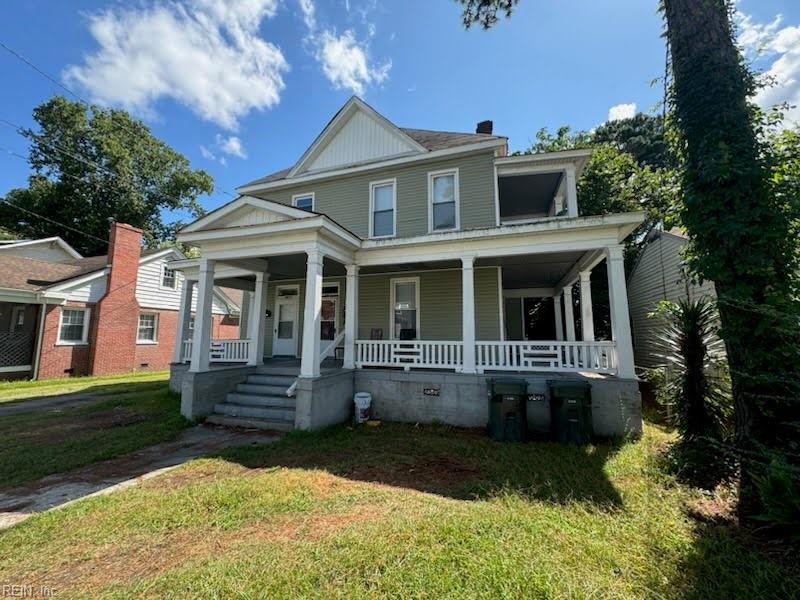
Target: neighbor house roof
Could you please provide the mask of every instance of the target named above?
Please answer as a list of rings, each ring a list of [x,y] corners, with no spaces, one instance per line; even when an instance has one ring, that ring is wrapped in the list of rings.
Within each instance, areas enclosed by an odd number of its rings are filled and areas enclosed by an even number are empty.
[[[107,256],[90,257],[63,262],[50,262],[29,258],[13,256],[0,258],[0,288],[6,288],[33,291],[39,291],[66,280],[82,276],[105,268],[107,264]]]

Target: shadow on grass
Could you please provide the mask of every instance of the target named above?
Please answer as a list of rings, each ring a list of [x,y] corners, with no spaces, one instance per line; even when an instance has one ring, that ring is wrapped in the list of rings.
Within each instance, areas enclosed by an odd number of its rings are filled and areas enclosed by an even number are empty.
[[[127,394],[155,392],[162,390],[167,384],[166,380],[154,380],[138,381],[134,377],[129,381],[84,383],[66,380],[62,387],[75,386],[80,386],[76,389],[68,389],[60,391],[59,386],[53,385],[51,392],[49,386],[33,387],[28,390],[12,390],[15,397],[5,400],[0,388],[0,414],[18,412],[18,410],[36,409],[40,406],[87,399],[100,399],[106,397]],[[20,396],[27,391],[28,395]]]
[[[560,503],[582,501],[610,510],[622,507],[622,499],[604,472],[605,463],[619,450],[624,441],[612,441],[584,447],[562,445],[549,442],[500,443],[489,440],[483,431],[458,429],[444,426],[416,426],[388,423],[377,428],[341,426],[315,433],[293,432],[274,445],[231,448],[218,456],[251,468],[272,468],[277,467],[319,469],[344,478],[412,489],[459,499],[479,500],[506,494]]]

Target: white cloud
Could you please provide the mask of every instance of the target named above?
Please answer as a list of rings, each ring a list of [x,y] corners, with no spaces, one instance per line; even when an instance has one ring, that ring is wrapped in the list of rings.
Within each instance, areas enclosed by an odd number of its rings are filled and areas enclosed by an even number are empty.
[[[613,121],[632,118],[636,115],[637,105],[634,103],[623,103],[611,107],[608,112],[608,121]]]
[[[371,65],[367,55],[367,50],[356,39],[353,30],[347,30],[340,35],[336,35],[335,31],[325,30],[319,38],[319,47],[316,55],[326,76],[336,89],[348,89],[358,95],[362,95],[367,85],[383,82],[388,76],[391,66],[390,60],[378,66]]]
[[[203,158],[213,161],[217,159],[214,153],[205,146],[204,145],[200,145],[199,149],[201,154]]]
[[[222,0],[197,0],[193,3],[150,4],[140,8],[115,8],[89,16],[89,29],[99,47],[94,53],[85,55],[83,64],[68,66],[62,75],[67,83],[83,87],[97,103],[108,105],[119,105],[136,113],[152,116],[155,112],[154,104],[160,99],[170,98],[188,107],[200,117],[229,130],[236,130],[240,119],[252,110],[269,108],[277,105],[285,85],[283,77],[289,66],[281,50],[274,44],[260,37],[259,28],[262,21],[275,15],[279,0],[244,0],[233,2]]]
[[[313,0],[298,0],[308,33],[306,40],[310,45],[310,51],[321,66],[324,73],[335,89],[347,89],[358,95],[363,95],[369,85],[382,83],[388,76],[391,66],[390,59],[377,66],[369,57],[369,42],[359,42],[353,29],[347,29],[340,36],[333,28],[326,28],[320,32],[316,18],[316,11]],[[376,32],[375,24],[364,21],[368,40],[374,37]],[[350,8],[349,3],[346,8],[349,13]],[[362,16],[366,20],[366,11]]]
[[[247,156],[241,141],[237,136],[224,137],[218,134],[216,138],[217,145],[223,153],[241,158],[246,160]]]

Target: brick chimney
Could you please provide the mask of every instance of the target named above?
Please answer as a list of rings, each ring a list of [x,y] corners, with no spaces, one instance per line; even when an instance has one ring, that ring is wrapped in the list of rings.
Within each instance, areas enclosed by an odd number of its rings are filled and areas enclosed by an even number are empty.
[[[96,305],[92,319],[95,333],[92,351],[92,374],[106,374],[130,371],[134,369],[139,307],[136,297],[136,286],[141,249],[142,231],[130,225],[122,223],[112,223],[110,230],[108,256],[109,271],[106,292]]]
[[[493,120],[485,120],[478,123],[476,127],[476,133],[481,134],[493,134]]]

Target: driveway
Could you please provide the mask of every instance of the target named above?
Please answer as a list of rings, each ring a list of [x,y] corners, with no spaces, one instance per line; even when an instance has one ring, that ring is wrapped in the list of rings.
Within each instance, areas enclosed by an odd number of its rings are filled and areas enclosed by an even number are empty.
[[[69,472],[49,476],[27,484],[0,492],[0,529],[4,529],[22,521],[35,513],[63,506],[71,502],[95,495],[106,494],[125,488],[174,468],[190,460],[233,446],[270,443],[278,440],[280,435],[259,431],[235,430],[199,425],[182,432],[176,440],[155,445],[126,455]],[[38,400],[31,400],[24,403],[28,406]]]

